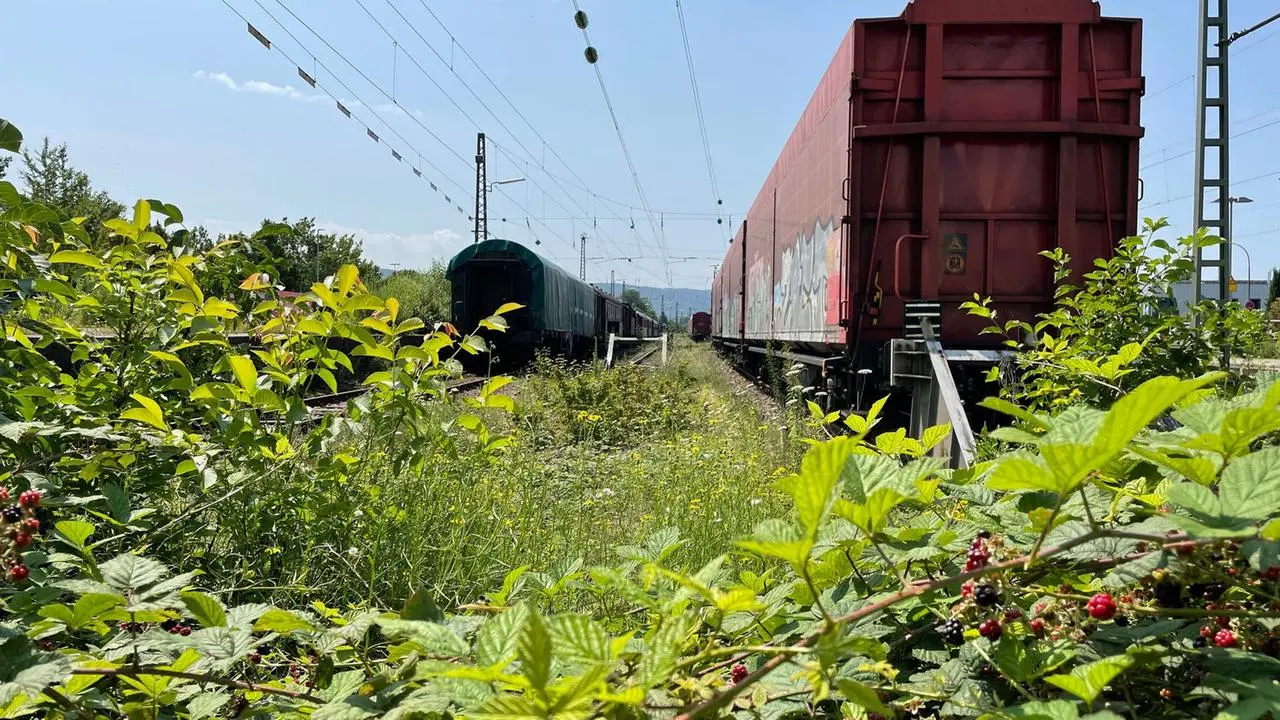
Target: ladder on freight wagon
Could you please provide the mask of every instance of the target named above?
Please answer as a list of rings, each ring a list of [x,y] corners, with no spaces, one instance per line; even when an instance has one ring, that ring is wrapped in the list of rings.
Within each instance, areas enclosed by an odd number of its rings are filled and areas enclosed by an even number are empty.
[[[945,350],[938,338],[941,330],[941,303],[918,301],[908,303],[905,309],[904,338],[892,340],[888,349],[889,377],[892,385],[909,389],[911,397],[911,413],[908,431],[912,437],[921,437],[925,429],[933,425],[950,424],[950,441],[939,445],[935,453],[949,458],[951,467],[969,467],[973,465],[976,453],[976,439],[949,363],[997,364],[1012,353],[998,350]]]

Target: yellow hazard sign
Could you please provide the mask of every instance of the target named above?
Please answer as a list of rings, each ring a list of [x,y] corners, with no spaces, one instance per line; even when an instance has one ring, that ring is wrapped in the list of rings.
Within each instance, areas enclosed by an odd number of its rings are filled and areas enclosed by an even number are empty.
[[[1233,277],[1229,277],[1228,286],[1228,290],[1231,294],[1237,292],[1238,286],[1237,282]]]

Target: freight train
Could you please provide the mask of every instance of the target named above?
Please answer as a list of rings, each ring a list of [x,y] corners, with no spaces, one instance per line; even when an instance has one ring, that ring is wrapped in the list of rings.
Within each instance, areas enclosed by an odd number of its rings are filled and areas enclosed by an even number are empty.
[[[807,368],[807,381],[830,409],[856,409],[913,375],[895,371],[895,347],[925,347],[924,334],[939,342],[960,393],[993,394],[965,357],[992,362],[1001,338],[980,334],[986,323],[960,307],[976,295],[992,298],[1001,319],[1030,319],[1054,306],[1054,280],[1050,264],[1040,253],[1061,246],[1077,273],[1112,253],[1118,240],[1136,232],[1138,222],[1141,73],[1141,20],[1104,17],[1093,0],[913,0],[899,17],[854,20],[713,275],[712,339],[717,347],[757,370],[768,356]]]
[[[504,333],[482,332],[490,347],[491,354],[505,365],[514,366],[527,362],[540,350],[577,359],[589,358],[603,350],[610,335],[632,338],[657,337],[660,331],[658,322],[633,306],[581,280],[524,246],[510,240],[493,239],[468,246],[450,260],[446,273],[451,285],[452,322],[462,333],[476,329],[480,322],[506,303],[519,303],[523,308],[504,315],[509,325]]]
[[[687,331],[692,340],[699,341],[707,339],[711,333],[711,315],[706,312],[699,311],[693,313],[690,317],[688,323]]]

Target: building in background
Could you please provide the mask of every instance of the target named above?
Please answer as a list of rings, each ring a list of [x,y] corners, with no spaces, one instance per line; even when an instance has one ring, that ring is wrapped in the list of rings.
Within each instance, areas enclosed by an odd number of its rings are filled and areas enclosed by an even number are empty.
[[[1230,293],[1230,297],[1241,304],[1250,307],[1249,302],[1253,303],[1252,308],[1265,309],[1269,301],[1270,284],[1269,280],[1237,280],[1235,289]],[[1179,312],[1183,314],[1188,313],[1191,304],[1192,294],[1192,281],[1183,281],[1175,284],[1172,289],[1173,297]],[[1205,281],[1202,286],[1202,296],[1206,298],[1216,298],[1218,294],[1218,283],[1214,281]]]

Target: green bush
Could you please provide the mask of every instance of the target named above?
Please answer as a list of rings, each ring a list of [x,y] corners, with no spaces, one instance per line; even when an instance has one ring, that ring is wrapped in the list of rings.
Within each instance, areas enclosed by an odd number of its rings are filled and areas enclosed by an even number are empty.
[[[1056,307],[1032,323],[1016,319],[1000,324],[989,300],[977,296],[962,307],[993,322],[986,332],[1004,335],[1006,345],[1019,351],[1014,359],[1015,379],[1005,385],[1004,396],[1037,409],[1060,409],[1079,403],[1106,406],[1146,380],[1163,375],[1196,375],[1217,367],[1224,353],[1252,358],[1271,343],[1265,315],[1233,303],[1221,307],[1213,300],[1204,300],[1188,316],[1166,309],[1174,284],[1192,278],[1195,250],[1221,243],[1221,239],[1198,233],[1171,244],[1154,236],[1168,225],[1165,221],[1147,221],[1143,235],[1122,239],[1113,257],[1095,260],[1093,268],[1076,276],[1080,284],[1071,283],[1070,258],[1059,248],[1041,253],[1053,264]],[[992,382],[1000,377],[999,367],[991,375]]]
[[[1259,717],[1280,713],[1280,450],[1265,440],[1280,429],[1280,383],[1227,397],[1213,391],[1224,374],[1162,375],[1098,396],[1106,410],[1075,404],[1060,412],[1030,412],[998,398],[985,402],[1015,423],[992,434],[1013,448],[963,472],[948,470],[929,453],[946,428],[929,429],[920,440],[899,431],[876,434],[875,413],[845,419],[847,434],[813,441],[797,472],[770,472],[782,508],[738,502],[763,493],[766,477],[736,488],[727,467],[759,472],[746,444],[705,448],[699,434],[715,422],[757,422],[745,409],[692,388],[707,378],[678,367],[646,379],[597,373],[548,380],[552,401],[536,417],[564,423],[574,441],[562,468],[574,491],[621,477],[636,453],[666,454],[684,470],[646,487],[635,475],[626,480],[674,505],[664,519],[688,525],[696,503],[729,515],[726,550],[703,535],[659,527],[612,558],[512,567],[483,599],[463,603],[438,581],[447,563],[418,541],[440,506],[408,502],[417,494],[442,498],[462,487],[433,487],[440,477],[473,482],[455,532],[424,533],[425,541],[482,554],[516,507],[529,527],[522,540],[552,541],[562,527],[615,538],[633,518],[604,497],[556,496],[554,484],[507,483],[547,455],[526,454],[538,425],[495,420],[514,409],[495,377],[475,398],[458,399],[444,390],[456,368],[450,353],[478,350],[478,342],[434,332],[420,348],[396,339],[420,326],[402,318],[398,302],[365,292],[354,266],[316,284],[294,305],[282,306],[261,277],[249,276],[241,292],[262,294],[249,314],[227,299],[209,297],[194,278],[203,258],[175,250],[148,229],[153,213],[172,218],[176,209],[158,202],[138,202],[131,219],[108,222],[112,249],[95,255],[76,224],[0,182],[0,709],[7,718]],[[385,364],[364,379],[373,389],[346,416],[304,417],[300,400],[313,379],[321,383],[352,358],[329,348],[330,336]],[[109,342],[82,333],[46,310],[71,305],[127,330]],[[566,422],[593,401],[626,429],[609,439],[579,434]],[[664,416],[637,403],[660,391],[669,402],[703,405]],[[228,344],[228,328],[247,324],[262,346],[245,352]],[[210,346],[222,353],[208,368],[191,369],[184,352]],[[78,367],[65,373],[39,352],[65,344]],[[518,490],[521,500],[478,504],[489,490]],[[0,121],[0,144],[13,145],[10,127]],[[1171,414],[1176,429],[1152,428]]]

